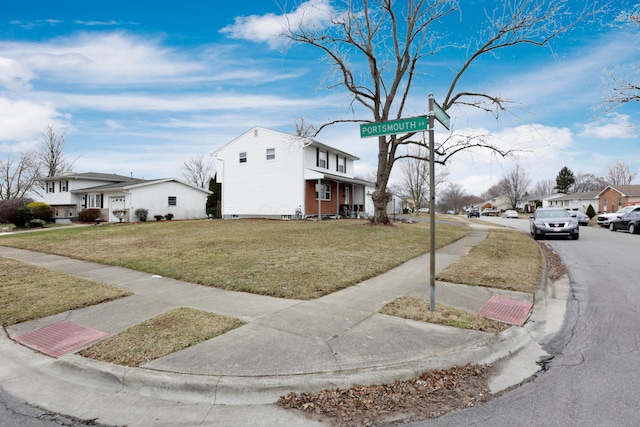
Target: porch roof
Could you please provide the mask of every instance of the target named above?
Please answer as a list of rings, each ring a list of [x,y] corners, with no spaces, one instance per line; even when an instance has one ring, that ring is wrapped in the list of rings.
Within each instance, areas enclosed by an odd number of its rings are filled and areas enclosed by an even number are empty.
[[[375,184],[361,179],[353,178],[332,174],[322,172],[312,169],[304,169],[304,180],[314,180],[323,179],[346,183],[361,185],[366,186],[374,186]]]

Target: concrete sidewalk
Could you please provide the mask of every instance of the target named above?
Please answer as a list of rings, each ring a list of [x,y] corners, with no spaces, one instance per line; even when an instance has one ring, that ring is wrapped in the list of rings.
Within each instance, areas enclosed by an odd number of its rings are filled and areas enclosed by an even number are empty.
[[[408,295],[429,298],[429,254],[415,259],[386,273],[346,289],[312,301],[287,300],[210,288],[125,269],[0,246],[0,256],[124,288],[133,292],[134,296],[8,327],[0,338],[0,385],[9,392],[41,407],[85,419],[95,419],[106,424],[147,425],[171,424],[196,425],[309,425],[310,421],[293,411],[285,411],[271,404],[288,392],[306,392],[362,384],[382,383],[413,377],[427,370],[442,369],[467,363],[491,363],[526,346],[533,346],[534,363],[542,354],[530,327],[513,327],[498,335],[422,323],[378,314],[380,308],[397,297]],[[151,362],[141,368],[130,368],[93,361],[73,354],[66,354],[57,359],[32,351],[10,339],[65,320],[112,334],[176,307],[191,307],[239,318],[248,324],[223,335]],[[532,295],[437,282],[436,301],[475,312],[494,294],[533,303]],[[458,241],[438,251],[436,258],[438,271],[454,262],[487,237],[487,227],[474,225],[471,232]],[[533,315],[537,319],[538,335],[543,336],[551,332],[543,320],[548,309],[559,310],[564,304],[548,304],[544,295],[537,295]],[[518,375],[508,374],[499,387],[505,388],[533,373],[518,368]]]

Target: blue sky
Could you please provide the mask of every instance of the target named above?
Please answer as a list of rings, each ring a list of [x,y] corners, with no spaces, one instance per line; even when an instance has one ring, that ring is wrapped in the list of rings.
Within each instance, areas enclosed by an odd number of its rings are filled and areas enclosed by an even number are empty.
[[[124,174],[147,178],[182,177],[182,163],[202,153],[208,155],[255,125],[293,133],[295,121],[301,118],[316,125],[335,119],[371,118],[361,111],[352,112],[344,89],[325,89],[323,79],[329,69],[314,50],[297,47],[286,49],[276,35],[282,24],[282,11],[275,0],[209,1],[134,1],[28,0],[4,3],[0,16],[0,159],[36,147],[44,127],[52,124],[67,137],[67,157],[78,158],[73,170]],[[607,114],[597,110],[608,90],[606,70],[637,78],[640,61],[640,28],[609,25],[620,12],[631,8],[624,2],[616,2],[602,24],[589,23],[553,41],[550,48],[517,47],[483,59],[472,67],[461,82],[464,89],[500,94],[512,100],[514,108],[496,121],[491,115],[468,109],[450,109],[455,132],[484,135],[498,145],[525,147],[518,160],[533,181],[553,179],[564,165],[576,173],[605,174],[608,166],[621,159],[633,169],[640,168],[640,104],[629,104]],[[458,46],[445,49],[426,64],[414,85],[407,115],[425,114],[429,92],[442,99],[452,77],[452,71],[464,57],[464,46],[484,9],[497,3],[487,1],[462,1],[461,12],[441,24],[439,30]],[[469,194],[480,194],[502,177],[515,161],[495,158],[487,151],[475,151],[455,156],[449,165],[449,179],[462,185]],[[375,171],[377,148],[375,139],[360,139],[358,124],[328,127],[316,139],[361,157],[356,174],[367,177]],[[448,136],[442,128],[436,137]],[[331,0],[312,0],[327,5]]]

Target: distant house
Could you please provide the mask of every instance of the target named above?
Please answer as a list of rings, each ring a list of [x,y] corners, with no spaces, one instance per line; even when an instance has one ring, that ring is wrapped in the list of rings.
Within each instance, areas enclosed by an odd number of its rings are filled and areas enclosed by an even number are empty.
[[[589,205],[592,205],[595,210],[598,206],[598,191],[591,191],[589,192],[584,192],[568,194],[559,194],[559,196],[549,200],[549,207],[562,207],[569,210],[577,210],[585,213]]]
[[[224,219],[258,217],[285,219],[324,216],[356,216],[365,217],[373,215],[373,205],[370,195],[375,185],[354,177],[354,164],[358,157],[312,139],[284,133],[260,127],[254,127],[225,145],[215,152],[217,180],[221,185],[221,212]]]
[[[640,185],[610,185],[597,194],[598,204],[598,212],[603,213],[614,212],[628,205],[635,204],[640,204]]]
[[[61,175],[42,179],[45,189],[44,201],[53,208],[56,222],[67,222],[77,220],[78,213],[84,209],[91,208],[100,209],[100,220],[108,222],[115,222],[120,220],[112,213],[126,209],[126,214],[122,221],[135,221],[135,209],[147,209],[150,216],[172,214],[174,219],[190,219],[205,218],[206,198],[212,192],[172,178],[153,180],[146,180],[118,175],[92,172],[82,173],[67,172]]]
[[[553,193],[555,194],[542,195],[538,195],[528,196],[523,202],[523,211],[526,213],[533,213],[537,207],[551,207],[554,200],[565,195],[562,193]]]

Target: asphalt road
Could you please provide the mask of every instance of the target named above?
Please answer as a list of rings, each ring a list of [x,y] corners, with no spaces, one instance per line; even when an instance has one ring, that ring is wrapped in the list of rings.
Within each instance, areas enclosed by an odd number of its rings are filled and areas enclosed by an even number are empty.
[[[545,350],[554,357],[532,381],[482,406],[454,413],[438,419],[411,424],[413,426],[637,426],[640,419],[640,306],[640,265],[638,258],[640,235],[630,235],[624,232],[614,232],[598,227],[581,227],[579,241],[555,238],[546,240],[560,255],[569,271],[571,286],[571,295],[567,303],[567,313],[562,331],[545,344]],[[507,220],[492,217],[489,221],[528,231],[528,222],[524,220]]]

